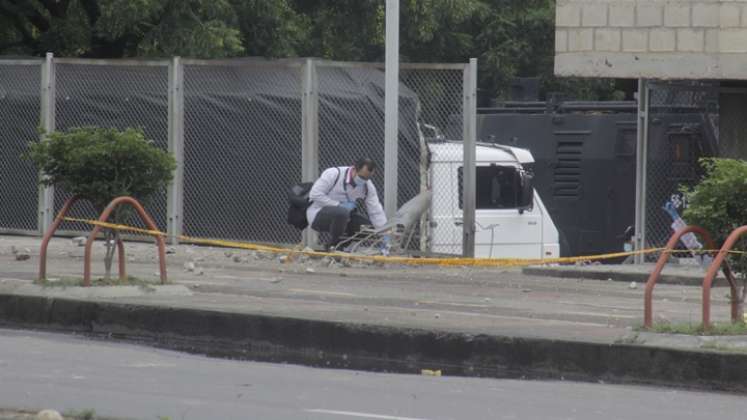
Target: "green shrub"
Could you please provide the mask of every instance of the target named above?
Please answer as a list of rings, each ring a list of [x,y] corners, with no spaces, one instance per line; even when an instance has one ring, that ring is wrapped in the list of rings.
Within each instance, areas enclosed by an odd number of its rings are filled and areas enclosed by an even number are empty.
[[[154,146],[152,141],[147,140],[141,130],[131,128],[121,131],[111,128],[86,127],[72,129],[66,132],[54,132],[45,135],[42,141],[31,143],[26,155],[44,175],[40,183],[46,185],[54,185],[91,202],[97,212],[101,213],[114,198],[121,196],[130,196],[145,204],[154,193],[165,188],[172,179],[176,164],[173,156]],[[118,231],[106,230],[107,248],[105,259],[106,279],[110,279],[115,240],[119,237]],[[125,223],[132,213],[129,207],[120,205],[109,220],[118,223]]]
[[[747,161],[721,158],[707,158],[701,159],[701,163],[705,170],[705,176],[693,189],[683,188],[687,205],[682,217],[688,224],[701,226],[711,233],[719,248],[734,229],[747,224]],[[726,258],[731,267],[743,280],[742,291],[736,297],[740,302],[740,314],[743,313],[743,305],[747,288],[747,254],[731,254]],[[733,249],[739,251],[746,251],[747,241],[743,239],[737,242]]]
[[[67,192],[78,195],[90,201],[98,211],[102,211],[111,200],[119,196],[131,196],[139,200],[146,201],[153,193],[162,189],[172,180],[176,165],[173,156],[153,145],[152,141],[147,140],[141,130],[129,128],[123,131],[107,128],[86,127],[72,129],[66,132],[54,132],[46,135],[43,141],[32,143],[29,148],[28,156],[46,176],[41,182],[47,185],[61,186]]]

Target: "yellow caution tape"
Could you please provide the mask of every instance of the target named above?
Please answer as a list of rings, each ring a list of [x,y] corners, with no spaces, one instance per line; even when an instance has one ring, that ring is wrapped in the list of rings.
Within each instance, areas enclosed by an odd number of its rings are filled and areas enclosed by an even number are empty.
[[[486,267],[515,267],[550,264],[563,264],[604,260],[666,251],[666,248],[652,248],[634,251],[611,253],[585,256],[532,259],[506,258],[495,259],[489,258],[464,258],[460,257],[444,258],[424,258],[389,256],[373,256],[359,255],[340,252],[328,252],[306,251],[296,249],[261,245],[251,243],[209,239],[194,238],[183,235],[171,236],[161,231],[139,228],[131,226],[78,218],[64,217],[66,221],[83,223],[120,231],[124,231],[143,234],[151,236],[173,237],[182,242],[196,244],[258,251],[290,255],[302,255],[322,257],[326,256],[343,258],[352,260],[377,262],[389,264],[398,264],[420,266],[463,266]],[[673,250],[669,253],[718,252],[718,250],[700,250],[696,251],[684,250]],[[732,253],[745,253],[742,251],[728,251]]]
[[[421,369],[421,375],[426,376],[433,376],[440,377],[442,376],[442,372],[441,370]]]

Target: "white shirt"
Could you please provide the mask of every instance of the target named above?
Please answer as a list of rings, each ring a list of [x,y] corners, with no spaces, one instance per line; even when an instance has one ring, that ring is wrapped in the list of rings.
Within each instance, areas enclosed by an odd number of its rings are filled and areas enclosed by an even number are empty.
[[[353,185],[351,167],[333,167],[325,170],[313,185],[309,193],[309,199],[312,203],[307,210],[307,220],[311,226],[317,214],[325,206],[337,206],[344,202],[365,198],[365,203],[369,218],[375,228],[379,228],[385,225],[387,221],[386,216],[378,197],[376,188],[373,183],[368,179],[365,184]]]

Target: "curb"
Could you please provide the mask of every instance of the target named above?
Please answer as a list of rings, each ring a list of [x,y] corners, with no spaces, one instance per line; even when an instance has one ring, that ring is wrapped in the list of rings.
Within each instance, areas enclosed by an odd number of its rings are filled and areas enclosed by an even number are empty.
[[[422,369],[441,369],[444,375],[507,378],[531,378],[652,384],[747,393],[747,354],[682,350],[627,344],[603,344],[545,339],[466,334],[298,319],[259,315],[105,302],[96,302],[59,298],[0,294],[0,324],[9,327],[28,328],[89,334],[212,356],[281,363],[291,363],[321,367],[419,374]]]
[[[528,275],[561,278],[586,279],[597,280],[608,280],[624,282],[628,282],[647,283],[650,273],[642,273],[611,271],[603,268],[598,270],[573,268],[533,267],[526,267],[522,269],[522,274]],[[694,286],[702,286],[704,274],[700,276],[696,276],[674,275],[663,273],[662,274],[656,284],[664,284]],[[712,286],[727,286],[726,280],[721,277],[717,277]]]

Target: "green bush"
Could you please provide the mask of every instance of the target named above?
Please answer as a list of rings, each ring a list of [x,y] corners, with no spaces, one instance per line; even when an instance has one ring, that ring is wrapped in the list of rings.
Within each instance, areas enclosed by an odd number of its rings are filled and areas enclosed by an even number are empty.
[[[683,214],[685,220],[690,224],[698,225],[710,231],[719,244],[723,242],[731,231],[738,227],[747,224],[747,161],[717,158],[707,158],[700,161],[706,172],[704,177],[693,189],[684,189],[687,206]]]
[[[54,185],[91,202],[97,212],[101,213],[114,198],[121,196],[130,196],[145,204],[154,193],[165,188],[172,179],[176,165],[174,157],[153,145],[152,141],[147,140],[141,130],[129,128],[123,131],[110,128],[85,127],[72,129],[66,132],[54,132],[45,135],[42,141],[31,143],[26,156],[45,174],[40,183],[47,185]],[[115,239],[119,238],[119,232],[106,229],[107,249],[105,258],[106,280],[110,279]],[[120,206],[108,220],[124,224],[132,213],[128,206]]]
[[[721,158],[707,158],[700,161],[705,171],[703,179],[693,188],[683,188],[687,206],[682,216],[688,224],[701,226],[711,233],[719,248],[734,229],[747,224],[747,161]],[[742,320],[744,316],[744,304],[747,293],[747,254],[731,254],[726,258],[731,267],[742,279],[741,291],[737,289],[737,296],[731,296],[738,301],[738,320]],[[734,245],[733,250],[746,251],[747,240],[741,239]]]
[[[91,202],[97,211],[101,212],[110,201],[119,196],[131,196],[144,202],[154,193],[164,188],[172,179],[176,164],[173,156],[153,145],[152,141],[147,140],[141,130],[129,128],[123,131],[110,128],[85,127],[72,129],[66,132],[54,132],[46,135],[43,141],[32,143],[29,148],[28,156],[46,176],[41,183],[48,185],[56,185]]]

